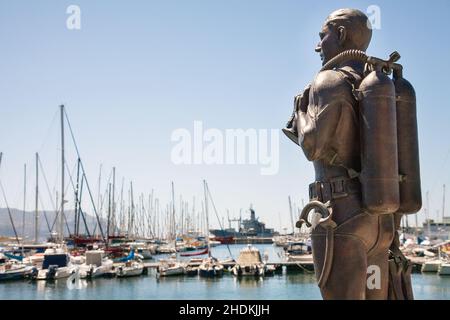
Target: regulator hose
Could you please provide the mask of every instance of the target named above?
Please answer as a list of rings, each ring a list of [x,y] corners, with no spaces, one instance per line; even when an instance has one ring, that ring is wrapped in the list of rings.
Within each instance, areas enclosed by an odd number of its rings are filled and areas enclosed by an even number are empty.
[[[351,49],[342,52],[334,57],[330,60],[322,67],[320,71],[330,70],[342,63],[349,60],[355,60],[363,63],[372,67],[371,69],[376,68],[383,71],[389,75],[393,69],[398,69],[402,66],[394,63],[400,59],[400,54],[396,51],[392,52],[389,56],[389,60],[385,60],[367,55],[364,51],[355,49]]]
[[[366,63],[369,57],[367,55],[364,51],[355,49],[350,49],[352,50],[347,50],[337,55],[330,60],[322,67],[320,71],[330,70],[332,69],[343,62],[347,61],[348,60],[356,60],[361,62]]]

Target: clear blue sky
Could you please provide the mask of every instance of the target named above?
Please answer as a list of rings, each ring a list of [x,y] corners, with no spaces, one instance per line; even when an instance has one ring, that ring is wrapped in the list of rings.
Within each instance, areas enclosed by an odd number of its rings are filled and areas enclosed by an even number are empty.
[[[194,120],[201,120],[207,128],[235,128],[278,129],[283,127],[292,110],[292,99],[314,76],[320,67],[320,58],[314,51],[322,22],[329,13],[341,7],[355,7],[365,12],[369,5],[378,5],[381,10],[381,29],[374,32],[369,54],[386,58],[394,49],[400,52],[405,70],[404,75],[414,84],[417,94],[423,193],[429,190],[432,218],[442,206],[442,184],[446,183],[450,191],[450,109],[449,100],[450,48],[447,23],[450,7],[449,1],[237,1],[190,0],[186,1],[8,1],[0,0],[0,150],[5,153],[0,173],[11,207],[22,207],[22,167],[25,162],[32,168],[35,151],[40,152],[52,187],[58,187],[56,172],[58,165],[58,120],[55,116],[59,104],[64,103],[72,122],[92,186],[95,191],[99,164],[103,163],[105,176],[116,165],[118,178],[132,179],[137,193],[149,193],[153,187],[163,202],[170,197],[170,181],[174,180],[177,194],[189,199],[202,196],[202,177],[207,179],[219,210],[223,214],[228,207],[233,215],[253,203],[258,216],[270,226],[279,229],[280,225],[289,227],[287,195],[293,195],[297,203],[307,198],[307,186],[314,178],[312,165],[306,161],[300,149],[280,134],[280,174],[261,177],[258,166],[175,166],[170,162],[171,132],[178,127],[192,129]],[[66,28],[66,8],[72,4],[80,5],[82,13],[82,30],[72,32]],[[28,209],[33,209],[32,187],[34,170],[29,168]],[[68,149],[68,158],[73,166],[73,149]],[[450,196],[446,210],[450,216]]]

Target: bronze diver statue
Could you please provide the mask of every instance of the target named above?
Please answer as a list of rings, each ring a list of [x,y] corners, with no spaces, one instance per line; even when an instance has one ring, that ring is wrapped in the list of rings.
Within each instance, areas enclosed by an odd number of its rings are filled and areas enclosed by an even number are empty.
[[[371,40],[372,32],[368,18],[363,12],[353,9],[340,9],[330,14],[323,25],[320,35],[320,41],[315,50],[322,58],[322,68],[311,83],[294,100],[294,112],[283,131],[290,139],[301,147],[307,159],[313,162],[315,173],[315,181],[309,185],[310,202],[303,209],[297,227],[305,223],[312,228],[311,236],[315,271],[322,297],[326,299],[413,299],[410,276],[411,264],[399,250],[398,231],[402,215],[416,213],[421,207],[420,176],[415,93],[410,83],[403,78],[402,66],[397,63],[401,55],[394,51],[387,60],[368,56],[365,52]]]

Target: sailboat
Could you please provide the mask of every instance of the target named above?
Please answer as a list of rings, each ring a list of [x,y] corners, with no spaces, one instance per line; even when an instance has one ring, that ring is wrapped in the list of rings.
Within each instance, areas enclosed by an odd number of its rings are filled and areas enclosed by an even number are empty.
[[[157,269],[157,276],[159,277],[183,275],[185,274],[185,267],[186,267],[183,263],[176,261],[176,252],[168,259],[160,259],[160,264]],[[172,181],[172,214],[173,232],[172,236],[175,243],[175,250],[176,248],[176,243],[175,220],[175,210],[174,185]]]
[[[117,277],[127,277],[138,276],[142,275],[144,270],[144,266],[142,262],[134,260],[129,260],[131,261],[127,261],[124,265],[119,266],[116,271]]]
[[[207,248],[204,249],[199,251],[189,252],[180,253],[180,256],[187,257],[191,256],[195,256],[207,254],[209,253],[209,249]]]
[[[0,281],[4,280],[8,280],[23,279],[28,273],[32,271],[32,267],[26,265],[22,263],[23,257],[23,242],[22,244],[22,255],[18,256],[4,252],[1,258],[2,263],[0,266]],[[20,244],[19,238],[15,227],[9,207],[7,203],[5,194],[3,189],[3,185],[0,183],[5,202],[7,207],[10,220],[15,236],[17,243]],[[1,165],[3,153],[0,151],[0,165]],[[5,259],[9,257],[9,260]],[[24,233],[24,231],[21,232]]]
[[[199,269],[199,275],[202,277],[214,277],[223,275],[224,267],[217,259],[211,256],[210,244],[210,240],[207,234],[206,241],[207,239],[207,244],[208,258],[204,259],[202,263],[200,264]],[[205,203],[206,227],[209,233],[208,197],[207,188],[207,184],[205,180],[203,180],[204,188]]]
[[[117,277],[124,277],[139,276],[143,274],[144,270],[144,265],[140,259],[136,259],[135,254],[135,250],[131,249],[130,253],[127,257],[116,259],[115,262],[120,262],[124,263],[122,264],[116,268],[116,273]]]
[[[186,266],[172,257],[173,258],[165,259],[160,259],[160,264],[157,269],[157,276],[162,277],[171,276],[175,276],[184,275],[186,270]]]

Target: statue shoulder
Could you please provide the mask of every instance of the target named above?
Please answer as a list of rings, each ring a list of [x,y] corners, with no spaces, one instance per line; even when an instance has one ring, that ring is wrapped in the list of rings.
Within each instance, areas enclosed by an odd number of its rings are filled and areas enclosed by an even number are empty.
[[[314,89],[318,94],[323,93],[328,93],[334,95],[332,96],[338,95],[347,94],[351,95],[352,89],[350,80],[345,73],[340,70],[328,70],[319,72],[314,80],[313,85]]]

